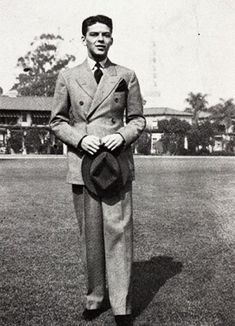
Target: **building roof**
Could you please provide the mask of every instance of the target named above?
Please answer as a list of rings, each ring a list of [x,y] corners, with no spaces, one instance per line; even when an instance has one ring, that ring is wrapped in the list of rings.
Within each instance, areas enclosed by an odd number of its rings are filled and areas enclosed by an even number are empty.
[[[179,116],[188,117],[192,117],[192,115],[191,113],[177,110],[165,107],[148,107],[144,108],[144,115],[147,116],[169,116]]]
[[[0,110],[15,111],[46,111],[50,112],[52,108],[53,101],[53,97],[36,97],[30,96],[14,97],[0,96]],[[186,112],[177,110],[165,107],[144,107],[144,114],[147,116],[172,116],[191,117],[193,114]]]
[[[0,96],[0,110],[5,110],[26,111],[51,111],[53,101],[53,97],[34,97],[30,96],[14,97]]]

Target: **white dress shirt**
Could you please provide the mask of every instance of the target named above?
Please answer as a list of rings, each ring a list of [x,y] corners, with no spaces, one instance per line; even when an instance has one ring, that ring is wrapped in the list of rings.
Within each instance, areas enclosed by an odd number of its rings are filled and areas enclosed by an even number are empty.
[[[95,61],[89,57],[87,57],[88,64],[92,71],[94,74],[94,71],[98,68],[95,66],[96,62],[97,61]],[[107,58],[103,59],[105,60],[99,61],[100,67],[101,65],[100,69],[103,70],[105,66],[105,64],[107,60]]]

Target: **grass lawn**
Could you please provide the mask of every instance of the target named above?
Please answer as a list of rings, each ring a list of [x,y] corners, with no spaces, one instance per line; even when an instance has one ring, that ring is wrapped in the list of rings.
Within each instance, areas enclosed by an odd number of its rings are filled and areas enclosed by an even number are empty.
[[[134,274],[134,307],[135,325],[148,326],[231,326],[235,324],[233,307],[234,249],[235,158],[146,158],[136,157],[136,181],[134,185],[135,251]],[[72,205],[71,186],[65,183],[66,167],[66,159],[22,159],[18,160],[0,160],[0,227],[0,326],[28,325],[52,326],[115,325],[110,309],[91,323],[85,323],[80,316],[83,309],[83,296],[85,292],[85,278],[81,264],[77,224]]]

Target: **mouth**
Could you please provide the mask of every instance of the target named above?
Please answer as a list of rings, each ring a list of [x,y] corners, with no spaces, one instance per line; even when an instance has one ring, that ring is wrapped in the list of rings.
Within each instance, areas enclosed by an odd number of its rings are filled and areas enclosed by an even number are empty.
[[[105,48],[105,46],[101,45],[97,45],[96,48],[100,50],[104,50]]]

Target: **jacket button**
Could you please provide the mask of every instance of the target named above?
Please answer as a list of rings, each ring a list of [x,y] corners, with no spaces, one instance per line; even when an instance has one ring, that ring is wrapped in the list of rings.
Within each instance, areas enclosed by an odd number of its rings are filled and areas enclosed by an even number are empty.
[[[114,100],[117,104],[119,100],[118,99],[118,98],[115,98]]]
[[[113,124],[117,121],[113,118],[112,117],[111,121]]]
[[[82,105],[85,103],[82,101],[80,101],[79,104]]]

